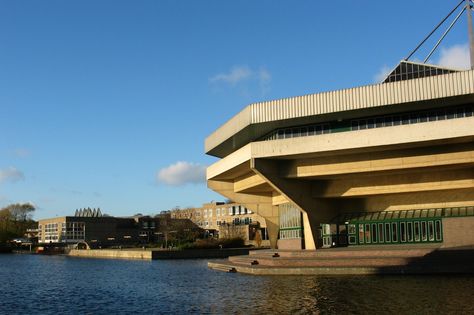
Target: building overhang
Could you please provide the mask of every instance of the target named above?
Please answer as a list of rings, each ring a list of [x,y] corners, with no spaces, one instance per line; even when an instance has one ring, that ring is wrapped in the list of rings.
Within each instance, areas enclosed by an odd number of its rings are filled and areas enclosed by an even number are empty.
[[[420,110],[435,106],[447,106],[474,102],[474,70],[464,71],[416,79],[360,87],[295,97],[252,104],[247,107],[220,127],[205,140],[205,150],[207,154],[222,158],[269,133],[277,128],[336,120],[346,120],[371,115],[388,114],[405,110]]]

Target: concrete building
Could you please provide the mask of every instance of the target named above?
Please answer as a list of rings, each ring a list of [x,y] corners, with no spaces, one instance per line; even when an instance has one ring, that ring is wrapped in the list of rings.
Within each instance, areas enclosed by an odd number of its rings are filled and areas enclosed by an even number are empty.
[[[171,219],[170,214],[165,214],[153,217],[140,215],[136,215],[132,217],[121,217],[103,216],[99,210],[84,209],[76,211],[74,216],[67,216],[38,220],[38,242],[41,244],[51,244],[73,245],[78,243],[85,242],[92,247],[104,247],[122,245],[135,245],[153,243],[163,243],[168,241],[168,239],[176,239],[188,237],[192,234],[202,234],[202,230],[189,220],[183,219]]]
[[[397,244],[438,243],[442,246],[474,245],[474,70],[462,71],[406,61],[402,61],[380,84],[294,97],[251,104],[212,133],[205,141],[205,153],[221,159],[207,168],[207,181],[210,188],[265,218],[272,247],[314,249],[318,247],[377,244]]]
[[[256,213],[247,208],[243,204],[218,202],[205,203],[202,207],[196,208],[179,209],[171,211],[171,218],[189,219],[204,230],[211,236],[222,238],[242,237],[247,243],[252,244],[255,239],[255,233],[259,232],[264,245],[268,245],[268,239],[265,219]]]

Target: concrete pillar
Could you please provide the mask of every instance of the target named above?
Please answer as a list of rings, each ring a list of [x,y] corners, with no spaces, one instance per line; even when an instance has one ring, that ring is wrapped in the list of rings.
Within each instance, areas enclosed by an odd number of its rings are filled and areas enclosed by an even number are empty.
[[[267,229],[268,237],[269,237],[270,245],[272,249],[277,249],[278,247],[278,243],[277,245],[279,233],[279,216],[273,216],[271,217],[265,217]]]

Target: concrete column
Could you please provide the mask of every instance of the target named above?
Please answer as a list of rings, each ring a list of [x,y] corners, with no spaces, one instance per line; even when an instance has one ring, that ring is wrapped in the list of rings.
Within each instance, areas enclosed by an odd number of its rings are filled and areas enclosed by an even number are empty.
[[[279,216],[274,216],[270,217],[265,217],[266,221],[267,230],[271,248],[273,249],[277,249],[278,247],[279,226]]]
[[[271,246],[271,248],[276,249],[277,245],[279,230],[279,213],[278,206],[273,206],[272,201],[272,193],[256,195],[241,193],[236,193],[234,190],[234,182],[229,182],[214,180],[208,180],[208,187],[228,198],[233,201],[241,204],[266,219],[267,230]]]
[[[280,160],[258,159],[251,160],[251,168],[258,174],[264,178],[274,189],[299,208],[303,213],[303,217],[305,244],[305,249],[314,249],[318,248],[317,242],[319,235],[320,223],[327,223],[339,214],[342,209],[350,209],[356,207],[360,207],[360,200],[354,198],[348,201],[344,201],[326,198],[320,198],[314,197],[315,186],[319,186],[316,190],[324,190],[326,187],[324,182],[319,182],[307,180],[291,179],[286,178],[283,174],[279,174],[279,170],[285,169],[284,161]]]

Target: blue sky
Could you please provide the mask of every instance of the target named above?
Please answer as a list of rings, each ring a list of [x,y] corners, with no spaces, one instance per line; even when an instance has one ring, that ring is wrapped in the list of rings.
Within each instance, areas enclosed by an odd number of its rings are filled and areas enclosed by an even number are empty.
[[[204,139],[223,123],[252,102],[326,91],[375,83],[378,77],[403,59],[458,1],[415,0],[394,2],[378,1],[178,1],[2,1],[0,6],[0,207],[15,202],[33,202],[37,207],[35,219],[72,214],[76,208],[99,207],[108,214],[122,216],[138,213],[153,214],[175,207],[197,206],[222,197],[206,188],[203,171],[217,159],[204,155]],[[465,66],[467,53],[467,28],[464,16],[430,62],[459,66]],[[433,45],[432,41],[416,58],[423,59]]]

